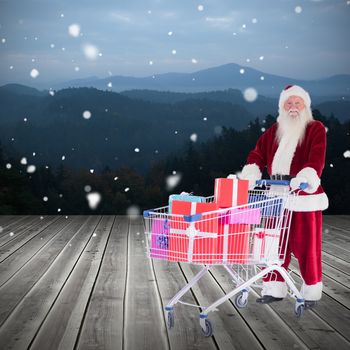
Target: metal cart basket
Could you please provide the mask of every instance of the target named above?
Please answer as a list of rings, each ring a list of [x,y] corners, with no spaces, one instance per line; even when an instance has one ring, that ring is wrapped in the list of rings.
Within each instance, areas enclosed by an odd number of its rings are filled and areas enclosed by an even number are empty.
[[[286,282],[289,289],[289,293],[296,301],[294,309],[296,316],[300,317],[304,310],[304,300],[295,285],[290,275],[282,266],[285,258],[292,214],[291,208],[297,192],[289,191],[289,181],[262,180],[258,183],[264,187],[249,191],[249,199],[247,204],[193,215],[180,215],[169,213],[169,206],[144,211],[144,216],[147,251],[149,258],[203,265],[202,269],[170,300],[165,309],[167,323],[169,328],[174,327],[174,306],[177,302],[186,304],[179,299],[215,265],[222,265],[233,280],[234,286],[232,291],[208,306],[201,306],[200,325],[205,336],[211,336],[213,332],[212,325],[207,315],[228,299],[233,298],[236,306],[240,308],[247,306],[250,287],[262,287],[261,279],[266,275],[273,276],[278,271]],[[206,202],[213,202],[214,197],[207,197]]]

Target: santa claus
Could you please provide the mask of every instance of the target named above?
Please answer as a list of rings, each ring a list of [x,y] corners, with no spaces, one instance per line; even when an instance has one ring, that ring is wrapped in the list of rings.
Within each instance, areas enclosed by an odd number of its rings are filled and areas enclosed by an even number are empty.
[[[320,184],[320,179],[325,162],[326,142],[326,130],[322,123],[313,119],[311,108],[311,100],[309,94],[301,87],[295,85],[287,87],[281,92],[279,102],[279,115],[276,123],[271,126],[258,140],[255,148],[249,153],[246,164],[239,175],[240,179],[248,179],[253,187],[256,180],[260,179],[265,166],[272,179],[291,179],[290,185],[292,189],[297,189],[301,183],[307,183],[308,187],[304,191],[300,191],[292,209],[293,213],[285,261],[283,266],[287,269],[290,262],[292,252],[298,261],[303,282],[301,292],[305,300],[305,307],[313,307],[322,296],[322,277],[321,254],[322,226],[322,211],[328,207],[328,199]],[[260,303],[269,303],[282,300],[287,294],[287,285],[279,274],[274,273],[273,276],[265,276],[263,284],[262,297],[256,300]]]

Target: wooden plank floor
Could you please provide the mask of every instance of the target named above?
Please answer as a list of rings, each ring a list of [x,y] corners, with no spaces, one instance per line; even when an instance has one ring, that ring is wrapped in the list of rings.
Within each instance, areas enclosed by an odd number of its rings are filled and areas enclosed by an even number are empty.
[[[293,308],[295,303],[290,299],[268,306],[254,303],[259,291],[254,289],[250,292],[248,307],[238,310],[230,300],[222,304],[217,312],[210,313],[210,318],[214,325],[214,336],[207,338],[202,336],[197,309],[179,304],[175,308],[175,327],[168,331],[162,308],[199,270],[200,266],[148,260],[145,253],[143,217],[109,216],[0,216],[0,349],[162,349],[331,349],[350,349],[350,216],[324,216],[323,255],[324,292],[322,300],[315,310],[305,312],[301,319],[295,318]],[[207,305],[232,290],[232,283],[222,267],[213,268],[182,300],[192,304]],[[293,259],[291,268],[296,283],[300,288],[301,280],[297,270],[297,262]]]

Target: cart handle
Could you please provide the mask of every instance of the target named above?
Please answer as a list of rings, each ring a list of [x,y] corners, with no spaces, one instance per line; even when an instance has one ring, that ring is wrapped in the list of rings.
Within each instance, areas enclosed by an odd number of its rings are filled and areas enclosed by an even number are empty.
[[[290,181],[288,180],[276,180],[262,179],[256,181],[256,185],[273,185],[288,186],[290,185]],[[307,187],[308,189],[308,183],[301,183],[299,186],[300,191],[301,190],[305,190]]]

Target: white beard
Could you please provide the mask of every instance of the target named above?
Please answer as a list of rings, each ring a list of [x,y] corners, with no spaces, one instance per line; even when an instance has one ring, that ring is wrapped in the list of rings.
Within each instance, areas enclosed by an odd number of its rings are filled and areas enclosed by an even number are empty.
[[[297,145],[303,141],[307,124],[313,119],[310,108],[306,108],[300,112],[298,116],[292,117],[285,111],[281,111],[277,119],[278,124],[276,136],[279,145],[274,157],[272,164],[272,174],[290,175],[290,168]]]

